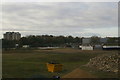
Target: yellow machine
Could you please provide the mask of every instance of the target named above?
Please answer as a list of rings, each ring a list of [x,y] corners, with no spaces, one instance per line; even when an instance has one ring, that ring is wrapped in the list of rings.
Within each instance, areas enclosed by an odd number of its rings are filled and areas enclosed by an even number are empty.
[[[60,64],[48,63],[47,62],[47,67],[49,72],[58,72],[62,71],[62,66],[64,65]]]

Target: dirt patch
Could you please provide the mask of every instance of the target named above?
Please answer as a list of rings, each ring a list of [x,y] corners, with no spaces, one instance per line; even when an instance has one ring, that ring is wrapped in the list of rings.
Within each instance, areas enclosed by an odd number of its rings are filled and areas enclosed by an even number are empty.
[[[96,78],[96,77],[89,73],[85,71],[78,68],[74,70],[66,75],[65,75],[61,78]]]

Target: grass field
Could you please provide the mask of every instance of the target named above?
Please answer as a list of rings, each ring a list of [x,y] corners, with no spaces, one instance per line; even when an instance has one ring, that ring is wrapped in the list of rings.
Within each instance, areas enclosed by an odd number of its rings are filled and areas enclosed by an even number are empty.
[[[3,56],[2,54],[3,62],[2,66],[3,72],[3,78],[49,78],[55,75],[63,76],[75,69],[78,68],[85,69],[83,70],[89,71],[89,69],[82,66],[88,62],[90,58],[103,54],[117,53],[117,51],[82,51],[78,49],[65,48],[61,48],[61,49],[41,50],[19,50],[3,51]],[[47,71],[46,63],[50,61],[56,61],[63,64],[63,71],[59,73],[52,73]],[[91,73],[99,78],[100,77],[117,77],[117,74],[111,73],[97,72],[95,71]]]

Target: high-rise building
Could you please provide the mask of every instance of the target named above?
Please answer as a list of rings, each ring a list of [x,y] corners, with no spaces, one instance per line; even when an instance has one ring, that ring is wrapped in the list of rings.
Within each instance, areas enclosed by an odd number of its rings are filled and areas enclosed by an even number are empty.
[[[9,40],[19,40],[21,38],[21,34],[18,32],[6,32],[4,35],[4,39]]]

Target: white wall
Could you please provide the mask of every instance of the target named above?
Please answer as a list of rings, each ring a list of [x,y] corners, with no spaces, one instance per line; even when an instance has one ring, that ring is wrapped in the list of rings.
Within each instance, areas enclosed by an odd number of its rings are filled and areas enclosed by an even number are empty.
[[[82,50],[93,50],[93,46],[82,46]]]

